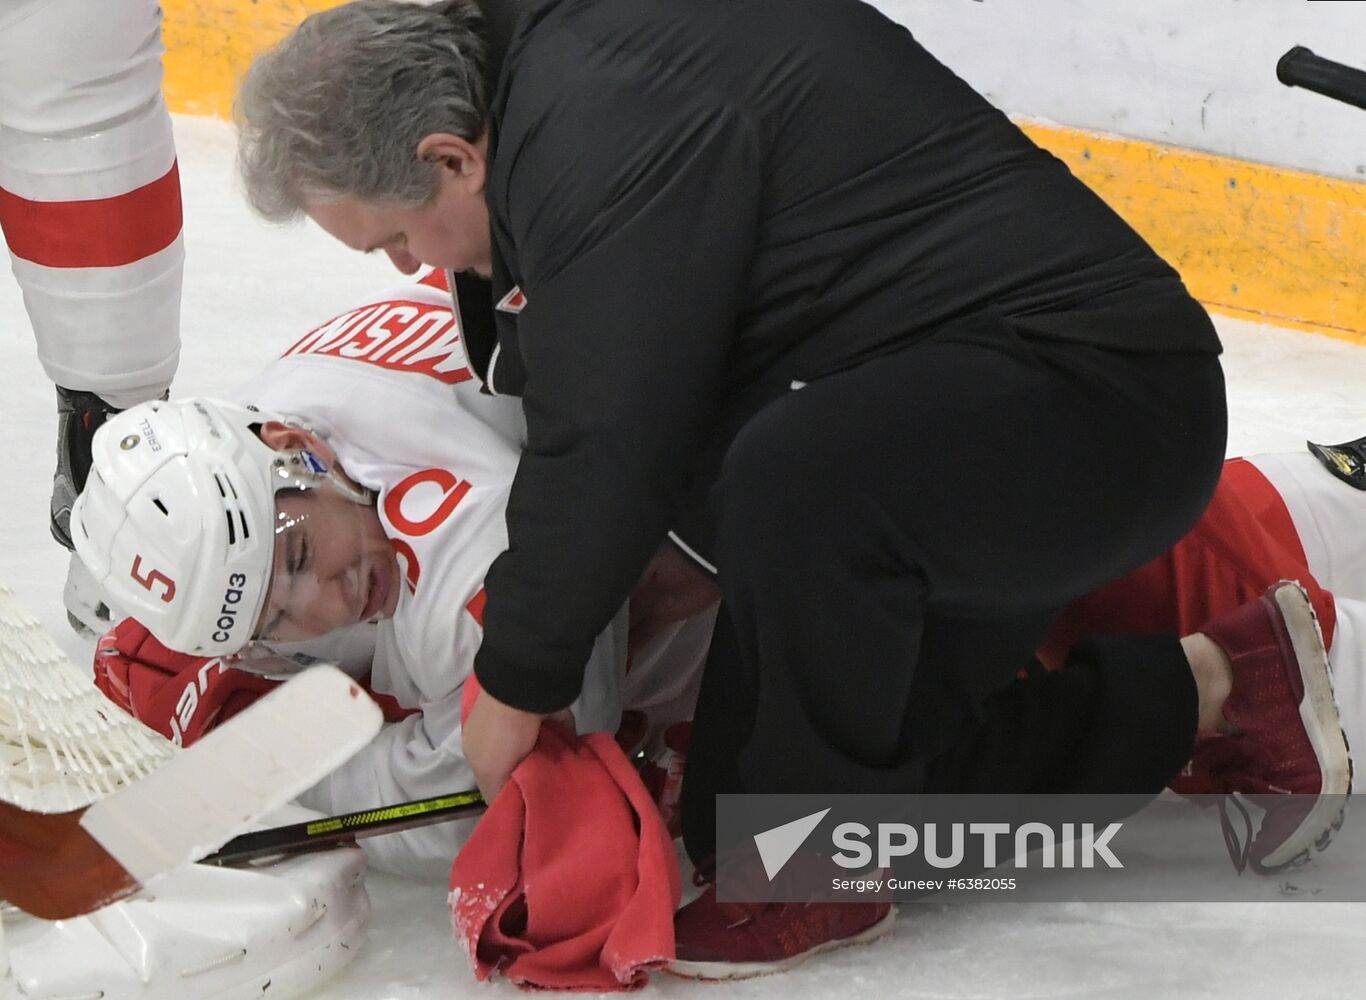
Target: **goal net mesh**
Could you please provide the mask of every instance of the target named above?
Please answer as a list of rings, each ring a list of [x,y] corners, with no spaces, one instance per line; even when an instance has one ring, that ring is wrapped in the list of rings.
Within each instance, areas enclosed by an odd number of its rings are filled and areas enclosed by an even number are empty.
[[[34,617],[17,600],[12,591],[0,585],[0,721],[0,798],[31,811],[60,812],[81,808],[152,772],[177,751],[173,744],[109,702],[95,686],[89,672],[77,669]]]

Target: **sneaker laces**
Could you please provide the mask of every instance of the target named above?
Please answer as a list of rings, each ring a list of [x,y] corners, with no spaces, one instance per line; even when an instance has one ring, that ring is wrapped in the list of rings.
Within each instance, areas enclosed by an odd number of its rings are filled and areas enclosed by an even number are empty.
[[[712,894],[712,905],[726,921],[728,928],[737,928],[753,921],[768,907],[776,904],[757,901],[722,901],[716,898],[716,858],[712,856],[705,860],[692,874],[692,881],[694,885]]]
[[[1265,785],[1264,779],[1255,777],[1266,763],[1255,745],[1236,736],[1224,736],[1210,741],[1201,751],[1201,763],[1216,796],[1221,830],[1227,852],[1236,872],[1241,875],[1249,864],[1251,849],[1256,833],[1252,817],[1238,789],[1253,791],[1252,785]]]
[[[1219,795],[1218,804],[1221,829],[1228,854],[1237,874],[1241,875],[1247,867],[1253,839],[1255,834],[1250,814],[1241,797],[1234,793]],[[1242,840],[1229,814],[1231,805],[1241,818],[1243,827]]]
[[[716,898],[716,884],[701,872],[693,872],[693,885],[706,888],[703,894],[711,893],[711,905],[729,930],[735,930],[756,920],[768,904],[757,902],[723,901]]]

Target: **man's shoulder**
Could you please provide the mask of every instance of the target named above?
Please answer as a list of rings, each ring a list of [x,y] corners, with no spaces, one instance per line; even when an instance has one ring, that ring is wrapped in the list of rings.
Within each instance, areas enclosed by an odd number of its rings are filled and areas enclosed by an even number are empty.
[[[511,86],[522,96],[530,93],[553,100],[583,89],[598,89],[614,81],[637,79],[657,87],[670,79],[668,62],[687,58],[691,36],[703,37],[714,3],[662,3],[657,0],[526,0],[523,5],[527,10],[519,20],[507,53],[503,96]],[[713,51],[719,47],[716,39],[711,39]]]

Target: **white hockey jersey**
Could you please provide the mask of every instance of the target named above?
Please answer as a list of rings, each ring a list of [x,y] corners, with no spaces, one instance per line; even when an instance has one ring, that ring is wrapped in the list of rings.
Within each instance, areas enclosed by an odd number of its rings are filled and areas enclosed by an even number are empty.
[[[1357,490],[1333,476],[1316,457],[1305,451],[1254,455],[1247,458],[1276,490],[1289,513],[1309,567],[1320,584],[1332,591],[1336,599],[1366,600],[1366,491]]]
[[[471,789],[476,781],[462,756],[459,716],[460,696],[480,643],[484,574],[507,543],[504,513],[525,430],[519,400],[484,395],[467,369],[450,298],[438,276],[376,298],[312,331],[234,395],[243,402],[294,415],[329,441],[347,475],[378,493],[377,510],[406,580],[393,618],[376,627],[371,684],[420,714],[388,726],[367,749],[302,798],[304,804],[331,814]],[[638,653],[626,678],[626,617],[623,611],[596,644],[574,712],[580,732],[616,730],[624,704],[642,708],[669,703],[674,720],[689,713],[710,629],[710,617],[683,624]],[[444,878],[471,822],[438,825],[364,841],[372,863],[387,870]]]

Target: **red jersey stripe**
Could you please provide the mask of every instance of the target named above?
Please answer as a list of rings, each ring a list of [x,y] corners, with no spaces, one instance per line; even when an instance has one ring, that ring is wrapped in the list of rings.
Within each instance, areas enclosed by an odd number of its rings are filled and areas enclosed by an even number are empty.
[[[163,177],[125,194],[102,199],[52,202],[28,200],[0,187],[0,224],[12,254],[25,261],[52,268],[117,267],[141,260],[170,246],[181,232],[183,222],[178,166],[175,162]]]

